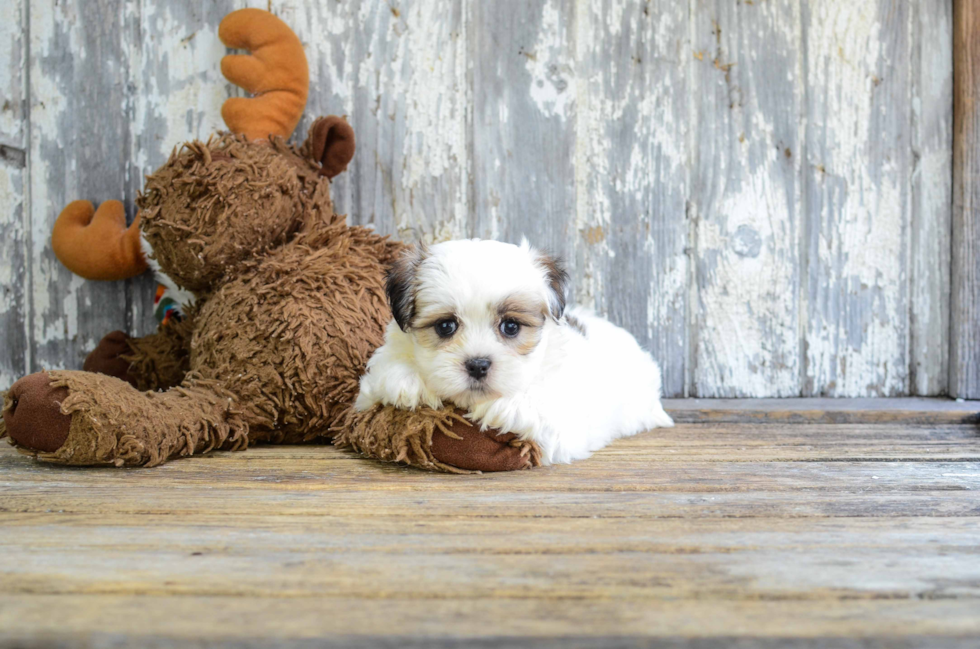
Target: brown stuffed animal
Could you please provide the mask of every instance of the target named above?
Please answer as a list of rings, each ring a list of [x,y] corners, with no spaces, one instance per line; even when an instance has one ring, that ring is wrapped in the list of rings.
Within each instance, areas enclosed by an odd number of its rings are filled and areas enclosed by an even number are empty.
[[[384,291],[385,266],[404,246],[361,227],[350,227],[333,211],[329,179],[344,170],[354,153],[354,131],[341,117],[318,118],[301,147],[286,143],[305,106],[308,82],[306,58],[294,33],[271,13],[247,8],[227,15],[218,32],[225,45],[249,50],[251,55],[227,56],[221,64],[224,75],[256,96],[228,99],[221,112],[232,133],[184,145],[149,178],[137,202],[141,213],[128,229],[120,202],[104,202],[96,212],[88,202],[71,203],[60,215],[51,237],[57,256],[75,273],[94,280],[131,277],[152,265],[177,287],[193,296],[180,321],[164,324],[155,334],[134,340],[117,331],[106,336],[85,363],[85,371],[43,371],[18,380],[4,397],[2,426],[14,445],[43,461],[77,465],[154,466],[171,458],[216,450],[239,450],[257,442],[298,443],[327,438],[371,457],[445,471],[518,469],[536,465],[536,448],[509,435],[480,432],[453,410],[405,412],[383,407],[359,414],[352,411],[360,377],[390,318]]]

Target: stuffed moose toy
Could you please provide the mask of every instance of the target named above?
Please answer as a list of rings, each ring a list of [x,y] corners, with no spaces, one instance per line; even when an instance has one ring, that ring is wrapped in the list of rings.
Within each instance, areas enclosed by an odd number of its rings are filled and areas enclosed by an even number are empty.
[[[354,132],[342,117],[316,119],[301,147],[286,143],[305,108],[309,79],[306,59],[299,39],[281,20],[263,10],[242,9],[225,16],[218,33],[225,45],[251,53],[224,57],[221,70],[227,79],[251,93],[253,97],[228,99],[221,112],[230,132],[182,145],[147,181],[137,201],[140,213],[128,228],[122,203],[107,200],[96,210],[86,200],[69,204],[57,219],[51,239],[56,254],[70,270],[88,279],[113,280],[135,276],[150,267],[184,300],[181,317],[166,320],[155,334],[136,339],[110,332],[85,361],[84,371],[42,371],[18,380],[4,396],[0,436],[41,461],[73,465],[154,466],[173,458],[222,450],[241,450],[252,444],[330,441],[374,458],[449,472],[512,470],[536,466],[539,452],[533,444],[476,428],[453,409],[404,411],[386,407],[354,413],[359,379],[390,318],[384,290],[386,266],[404,246],[361,227],[351,227],[333,210],[329,179],[345,170],[354,153]]]

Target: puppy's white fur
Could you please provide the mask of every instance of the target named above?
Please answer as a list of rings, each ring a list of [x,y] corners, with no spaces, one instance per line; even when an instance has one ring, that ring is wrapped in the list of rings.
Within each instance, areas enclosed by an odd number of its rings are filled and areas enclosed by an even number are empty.
[[[362,377],[356,407],[360,411],[381,403],[411,410],[421,406],[438,408],[451,403],[469,412],[467,416],[484,427],[515,433],[540,445],[544,464],[569,462],[586,457],[616,438],[653,428],[674,426],[660,404],[661,378],[659,367],[628,332],[580,307],[564,311],[564,275],[554,261],[531,248],[525,240],[520,246],[493,241],[463,240],[443,243],[410,253],[397,264],[389,281],[389,297],[396,317],[387,326],[385,344],[374,352]],[[466,368],[466,360],[480,358],[491,362],[486,378],[473,378]],[[438,336],[436,328],[449,318],[456,323],[456,331],[449,337]],[[512,337],[504,334],[503,320],[519,321],[519,334]]]

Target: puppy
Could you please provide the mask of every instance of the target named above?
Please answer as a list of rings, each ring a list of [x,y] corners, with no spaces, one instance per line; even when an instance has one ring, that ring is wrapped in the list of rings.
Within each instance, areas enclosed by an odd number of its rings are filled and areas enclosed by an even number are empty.
[[[356,407],[359,411],[381,404],[412,410],[420,406],[439,408],[448,402],[468,412],[468,417],[485,428],[515,433],[540,445],[544,464],[565,463],[584,458],[614,439],[656,427],[674,426],[660,404],[661,378],[659,367],[628,332],[580,307],[565,311],[566,274],[557,261],[531,248],[525,239],[520,246],[493,241],[461,240],[408,250],[389,271],[387,293],[394,318],[387,326],[385,344],[374,352],[361,379]]]

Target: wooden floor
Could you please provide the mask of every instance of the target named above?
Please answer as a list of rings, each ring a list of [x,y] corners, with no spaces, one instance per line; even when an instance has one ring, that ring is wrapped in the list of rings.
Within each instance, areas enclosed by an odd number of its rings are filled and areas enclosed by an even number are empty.
[[[980,647],[980,433],[968,415],[977,405],[904,401],[851,406],[821,402],[671,404],[680,425],[618,442],[586,462],[514,474],[459,476],[432,474],[367,461],[329,447],[270,447],[185,460],[146,470],[65,469],[39,464],[5,447],[0,451],[0,645],[12,647],[188,647],[198,638],[224,646],[445,647],[472,644],[483,647],[727,646],[736,638],[738,647]]]

